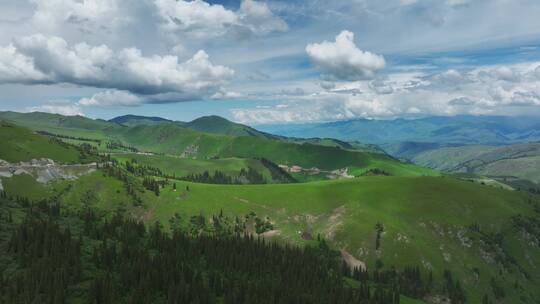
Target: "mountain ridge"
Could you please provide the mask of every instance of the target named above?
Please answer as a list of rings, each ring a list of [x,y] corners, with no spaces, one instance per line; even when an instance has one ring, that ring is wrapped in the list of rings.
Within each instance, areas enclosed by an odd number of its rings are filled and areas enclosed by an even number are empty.
[[[331,122],[281,125],[258,125],[259,130],[289,137],[329,137],[347,141],[357,140],[366,143],[379,144],[397,142],[419,142],[455,144],[498,144],[533,141],[540,141],[540,125],[537,118],[532,117],[484,116],[459,115],[457,116],[434,116],[414,119],[372,120],[364,118]],[[377,129],[377,133],[372,132]]]

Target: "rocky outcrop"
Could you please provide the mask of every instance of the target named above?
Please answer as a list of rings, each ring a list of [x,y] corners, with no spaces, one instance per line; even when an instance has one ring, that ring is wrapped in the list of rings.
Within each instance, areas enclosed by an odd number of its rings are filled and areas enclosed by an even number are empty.
[[[97,169],[97,163],[83,164],[56,164],[52,159],[41,158],[43,159],[33,159],[27,162],[10,163],[0,159],[0,177],[11,177],[15,175],[28,174],[36,178],[37,181],[41,183],[47,183],[52,180],[57,179],[75,179],[81,176],[92,172]],[[1,184],[0,189],[2,189]]]

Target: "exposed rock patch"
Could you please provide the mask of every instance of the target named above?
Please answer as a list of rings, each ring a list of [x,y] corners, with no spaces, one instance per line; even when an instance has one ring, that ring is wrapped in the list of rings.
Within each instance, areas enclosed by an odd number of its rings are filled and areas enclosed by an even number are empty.
[[[72,164],[66,165],[60,164],[56,164],[52,159],[34,159],[27,162],[9,163],[0,159],[0,177],[11,177],[15,175],[28,174],[36,178],[37,181],[41,183],[47,183],[52,180],[57,179],[67,179],[72,180],[84,175],[92,172],[97,169],[97,163],[83,164]]]

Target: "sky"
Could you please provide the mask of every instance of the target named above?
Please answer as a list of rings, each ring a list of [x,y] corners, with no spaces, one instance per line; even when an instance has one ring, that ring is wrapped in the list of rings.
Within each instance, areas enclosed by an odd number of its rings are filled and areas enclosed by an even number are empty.
[[[359,118],[383,119],[437,115],[513,115],[540,116],[540,3],[536,0],[228,0],[0,0],[0,109],[25,112],[38,111],[107,119],[126,114],[156,116],[185,121],[205,115],[219,115],[249,125],[328,121]]]

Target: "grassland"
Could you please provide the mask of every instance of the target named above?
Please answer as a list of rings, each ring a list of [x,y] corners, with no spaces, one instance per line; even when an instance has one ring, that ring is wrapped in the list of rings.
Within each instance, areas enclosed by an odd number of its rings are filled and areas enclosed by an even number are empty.
[[[168,175],[174,175],[178,177],[182,177],[191,174],[200,174],[206,171],[212,173],[217,170],[231,176],[237,176],[242,169],[246,170],[250,167],[261,173],[268,182],[272,182],[272,176],[268,169],[257,159],[230,158],[214,159],[199,159],[183,158],[175,156],[159,155],[146,155],[130,153],[112,154],[113,158],[121,162],[131,161],[135,160],[139,165],[148,166],[159,169],[164,173]]]
[[[12,124],[0,121],[0,141],[2,146],[0,150],[0,159],[10,162],[26,161],[39,158],[49,158],[57,161],[66,163],[79,161],[80,156],[80,152],[74,147],[33,133],[28,129],[16,126]]]
[[[437,171],[398,161],[383,154],[366,153],[329,146],[293,143],[253,136],[237,136],[203,133],[171,124],[139,125],[133,127],[111,126],[107,121],[85,122],[83,118],[74,118],[73,122],[63,122],[58,128],[70,136],[81,135],[80,130],[91,132],[108,140],[115,139],[147,151],[162,152],[166,155],[114,154],[121,161],[135,158],[138,163],[160,168],[176,175],[219,169],[230,173],[249,165],[257,166],[256,157],[266,157],[279,164],[299,165],[305,168],[316,167],[326,170],[348,167],[351,175],[361,175],[370,169],[381,169],[393,176],[368,176],[328,181],[315,181],[321,176],[305,176],[308,183],[253,185],[221,185],[199,184],[175,180],[176,192],[171,182],[160,189],[159,197],[150,191],[135,190],[142,201],[136,205],[125,184],[119,179],[107,176],[104,171],[96,171],[74,181],[58,180],[45,185],[39,184],[26,175],[1,179],[8,195],[37,199],[57,194],[62,204],[77,209],[84,205],[91,205],[106,211],[126,210],[134,217],[148,224],[158,221],[167,227],[172,216],[177,214],[186,226],[192,216],[203,215],[208,219],[221,212],[232,219],[253,213],[262,218],[269,217],[274,229],[266,236],[273,240],[302,246],[314,243],[318,235],[324,238],[335,248],[345,250],[372,269],[377,264],[385,269],[418,265],[424,271],[432,271],[438,282],[447,268],[462,283],[470,303],[479,303],[484,294],[490,294],[501,285],[505,292],[504,303],[534,303],[540,296],[536,286],[540,276],[540,250],[535,221],[540,215],[540,198],[531,194],[501,189],[440,175]],[[27,130],[13,139],[15,143],[34,136],[50,141]],[[2,153],[13,154],[16,146],[2,146]],[[519,215],[530,221],[530,226],[518,224]],[[377,233],[376,225],[384,227],[382,232]],[[47,125],[36,119],[36,124]],[[81,124],[89,129],[79,129]]]
[[[310,240],[303,239],[298,232],[307,232],[314,237],[320,235],[326,238],[337,248],[346,250],[372,268],[378,258],[388,267],[393,266],[422,265],[423,269],[432,269],[438,277],[446,269],[451,269],[454,275],[460,277],[472,303],[476,303],[483,294],[478,290],[489,290],[491,277],[507,287],[517,282],[527,292],[506,288],[507,299],[517,299],[522,295],[529,299],[539,296],[532,286],[540,277],[534,267],[540,267],[540,248],[530,245],[518,235],[512,224],[512,216],[534,214],[530,200],[537,199],[522,193],[493,188],[446,177],[380,177],[374,176],[343,180],[281,185],[215,185],[199,184],[177,181],[177,192],[170,185],[163,188],[159,197],[150,192],[143,193],[144,207],[134,207],[120,182],[96,172],[75,181],[72,187],[61,197],[64,204],[78,204],[82,201],[88,201],[105,210],[129,209],[134,216],[149,223],[160,220],[166,227],[170,218],[177,212],[186,223],[191,216],[202,214],[209,216],[222,212],[229,217],[242,216],[252,212],[262,217],[270,217],[276,230],[274,239],[300,245],[311,244]],[[501,234],[504,239],[496,253],[511,258],[514,262],[504,266],[494,262],[489,257],[494,253],[485,248],[485,236]],[[384,225],[380,248],[376,251],[375,244],[376,232],[374,228],[378,222]],[[5,185],[8,192],[24,187],[15,181]],[[481,226],[481,234],[474,232],[469,228],[475,225]],[[523,279],[525,268],[531,279]]]
[[[538,184],[540,183],[540,143],[528,143],[521,144],[498,146],[476,145],[457,147],[449,147],[436,149],[423,152],[412,158],[412,161],[422,166],[430,167],[439,170],[453,172],[467,172],[476,173],[490,177],[499,178],[507,178],[507,177],[529,181]]]
[[[437,175],[435,171],[404,163],[384,154],[361,151],[328,144],[329,140],[324,140],[318,145],[316,141],[302,142],[292,142],[286,139],[267,137],[263,134],[258,134],[247,136],[236,136],[217,133],[203,133],[176,123],[146,124],[129,127],[105,121],[88,119],[83,117],[66,117],[58,115],[39,113],[29,113],[25,114],[10,112],[1,112],[0,118],[8,119],[32,129],[68,136],[102,140],[102,144],[97,146],[100,151],[108,152],[105,142],[113,141],[134,147],[141,151],[201,160],[216,158],[241,158],[245,159],[266,158],[277,164],[296,165],[306,168],[315,167],[322,170],[329,171],[347,167],[358,172],[381,165],[388,173],[398,176],[407,175],[411,172],[415,175]],[[233,130],[242,126],[217,117],[209,117],[204,119],[194,121],[200,130],[215,131],[216,126],[223,126],[227,122]],[[79,144],[85,142],[69,139],[69,142]],[[205,128],[203,123],[210,125]]]

